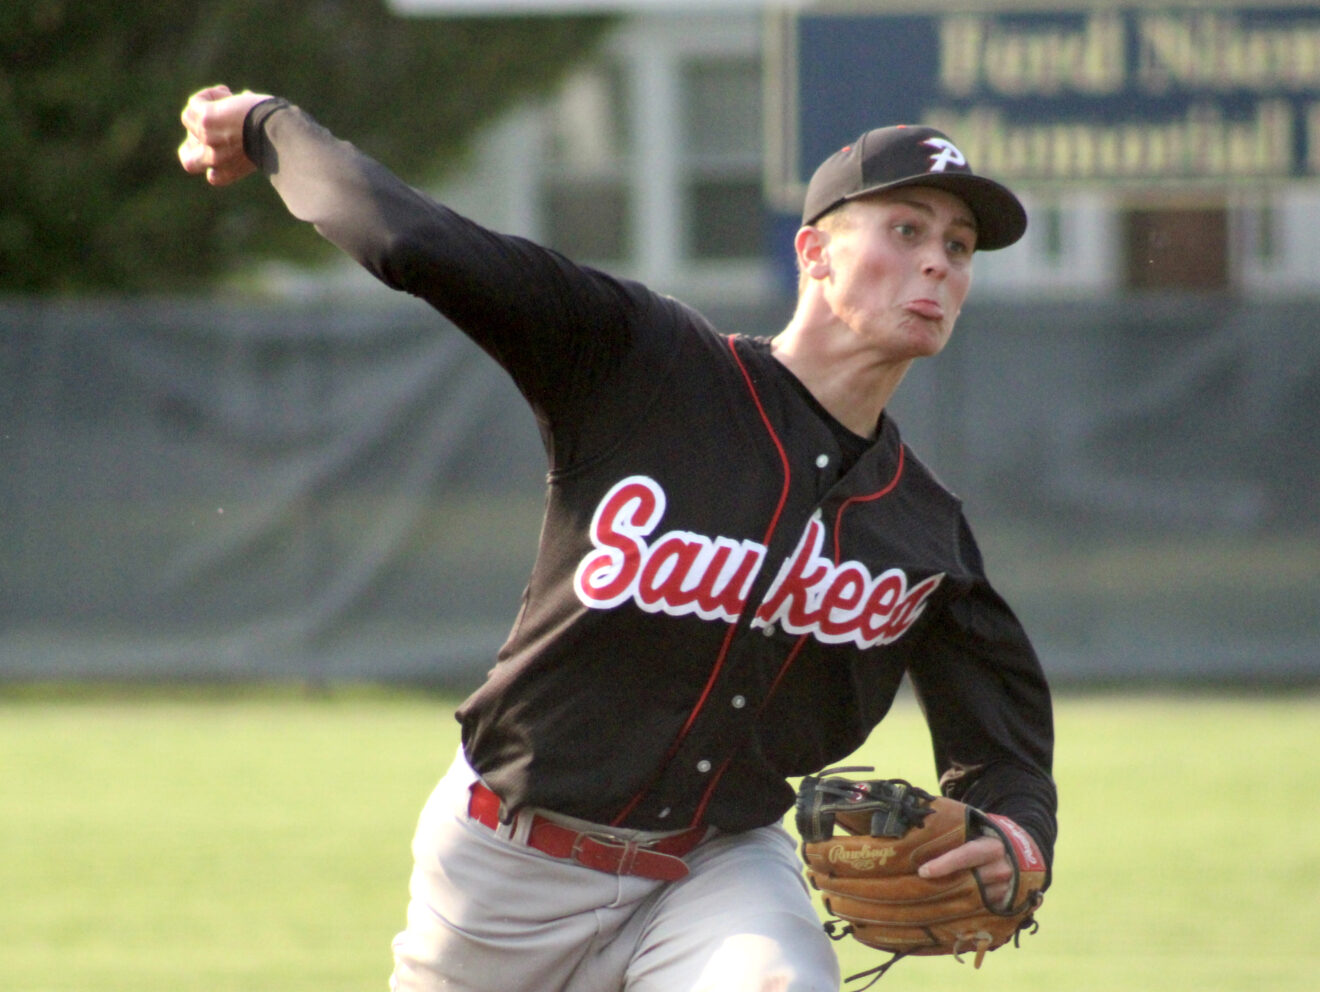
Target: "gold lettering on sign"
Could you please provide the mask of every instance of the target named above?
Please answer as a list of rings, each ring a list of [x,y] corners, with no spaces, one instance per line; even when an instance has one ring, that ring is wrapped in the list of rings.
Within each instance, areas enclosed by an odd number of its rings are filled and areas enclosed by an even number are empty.
[[[1287,100],[1259,101],[1251,118],[1227,121],[1216,105],[1196,104],[1181,118],[1153,123],[1132,120],[1103,124],[1052,123],[1009,125],[998,109],[982,106],[962,111],[932,108],[924,116],[942,129],[959,136],[959,147],[980,172],[1012,178],[1103,181],[1161,179],[1284,178],[1292,174],[1295,114]],[[1313,103],[1309,119],[1309,136],[1316,139],[1320,121],[1319,105]],[[1310,145],[1313,169],[1320,154],[1314,140]]]
[[[1069,91],[1090,94],[1104,94],[1120,91],[1126,80],[1124,44],[1126,36],[1123,17],[1114,11],[1088,15],[1079,30],[1057,26],[1029,29],[1005,25],[990,17],[975,15],[951,15],[940,20],[940,86],[949,96],[969,96],[982,84],[995,93],[1007,96],[1050,96]]]
[[[973,93],[981,78],[981,55],[986,23],[986,18],[973,15],[944,17],[940,23],[939,80],[941,91],[953,96],[965,96]]]
[[[1137,21],[1137,63],[1135,70],[1138,83],[1149,92],[1164,92],[1175,86],[1207,88],[1218,92],[1237,89],[1297,91],[1315,88],[1320,82],[1320,17],[1285,25],[1245,26],[1239,17],[1228,13],[1203,11],[1143,14]]]

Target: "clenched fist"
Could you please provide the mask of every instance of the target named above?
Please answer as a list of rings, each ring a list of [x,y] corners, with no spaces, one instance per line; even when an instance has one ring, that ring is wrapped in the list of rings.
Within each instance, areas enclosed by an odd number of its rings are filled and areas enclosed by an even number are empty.
[[[208,182],[215,186],[227,186],[254,172],[256,167],[246,155],[243,146],[243,127],[248,110],[270,96],[246,91],[234,95],[227,86],[217,85],[200,90],[189,98],[180,118],[188,134],[177,150],[182,167],[190,174],[204,174]]]

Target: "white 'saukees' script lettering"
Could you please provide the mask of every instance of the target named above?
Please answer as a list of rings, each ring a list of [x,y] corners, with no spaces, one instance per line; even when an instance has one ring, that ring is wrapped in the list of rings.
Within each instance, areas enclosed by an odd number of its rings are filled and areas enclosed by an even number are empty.
[[[909,588],[906,573],[894,567],[873,578],[864,564],[848,560],[837,565],[820,555],[825,529],[818,514],[811,519],[793,556],[784,562],[778,576],[756,614],[754,627],[777,623],[788,633],[813,635],[820,641],[831,644],[853,643],[862,648],[891,643],[903,635],[923,612],[928,600],[944,577],[941,572]]]
[[[596,507],[589,534],[594,549],[579,562],[573,584],[578,599],[590,609],[612,609],[630,600],[646,611],[735,623],[747,605],[750,589],[764,562],[767,548],[757,542],[701,535],[686,531],[668,531],[651,540],[664,514],[667,500],[662,486],[647,476],[629,476],[613,486]],[[836,564],[820,555],[825,529],[818,515],[811,519],[793,555],[785,561],[753,620],[753,626],[765,628],[776,624],[791,634],[809,634],[825,644],[853,643],[864,649],[896,640],[916,621],[944,576],[940,573],[910,587],[906,575],[895,567],[874,578],[865,565],[852,560]]]
[[[580,601],[589,608],[612,609],[631,598],[642,610],[680,616],[694,613],[703,619],[735,622],[746,603],[751,585],[763,562],[766,549],[756,542],[707,537],[684,531],[666,532],[649,545],[646,539],[658,525],[666,506],[666,495],[658,483],[645,476],[631,476],[614,485],[601,501],[593,515],[590,536],[597,551],[587,555],[577,566],[574,587]]]

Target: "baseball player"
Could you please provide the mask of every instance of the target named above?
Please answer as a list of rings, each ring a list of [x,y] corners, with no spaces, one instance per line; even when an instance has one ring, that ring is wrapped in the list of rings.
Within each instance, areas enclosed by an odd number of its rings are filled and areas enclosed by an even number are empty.
[[[394,990],[721,992],[837,990],[837,960],[812,906],[792,839],[779,825],[795,796],[787,781],[850,755],[887,712],[906,673],[925,710],[942,790],[1024,829],[1050,858],[1056,831],[1050,695],[1039,662],[1019,623],[988,582],[961,505],[903,443],[885,406],[911,363],[944,348],[970,285],[974,251],[1003,248],[1022,236],[1027,218],[1014,194],[974,171],[949,138],[924,126],[873,130],[825,162],[811,180],[796,245],[801,295],[789,325],[770,338],[724,335],[686,305],[523,240],[490,231],[414,190],[286,101],[220,86],[194,94],[183,112],[182,166],[221,187],[260,169],[289,208],[389,286],[424,298],[504,367],[534,411],[549,461],[548,495],[538,556],[511,632],[485,682],[458,709],[463,746],[419,817],[406,927],[395,941]],[[980,836],[924,866],[932,878],[972,869],[996,899],[1006,894],[1012,869],[1002,841]]]

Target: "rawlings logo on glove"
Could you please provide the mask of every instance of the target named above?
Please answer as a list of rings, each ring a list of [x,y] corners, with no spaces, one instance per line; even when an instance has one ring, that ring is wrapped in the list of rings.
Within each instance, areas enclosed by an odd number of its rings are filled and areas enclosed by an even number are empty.
[[[843,866],[850,872],[869,872],[879,867],[883,867],[897,851],[893,846],[874,846],[867,844],[855,849],[843,844],[833,844],[828,847],[827,859],[831,866]]]
[[[826,910],[838,918],[825,925],[834,940],[850,935],[867,946],[890,952],[894,956],[879,968],[853,976],[849,980],[874,975],[873,982],[898,960],[909,955],[952,955],[960,961],[962,953],[975,953],[974,964],[979,968],[986,953],[1018,937],[1023,929],[1035,929],[1033,914],[1041,903],[1047,868],[1036,844],[1015,822],[951,799],[932,795],[902,780],[850,780],[828,771],[802,780],[797,800],[796,819],[809,881],[821,893]],[[945,877],[928,879],[918,876],[920,866],[978,836],[993,835],[1003,842],[1015,869],[1008,900],[997,906],[988,904],[981,879],[968,869]],[[871,769],[834,769],[835,773]]]

